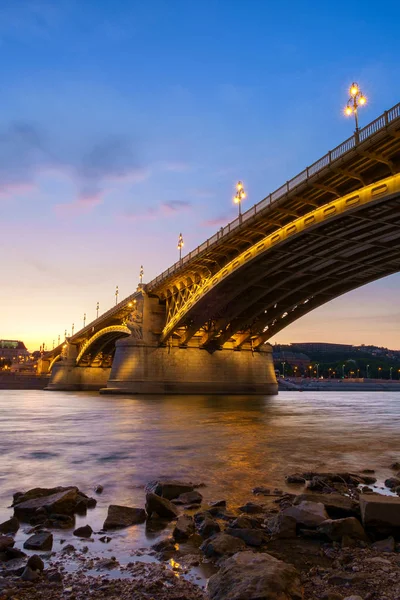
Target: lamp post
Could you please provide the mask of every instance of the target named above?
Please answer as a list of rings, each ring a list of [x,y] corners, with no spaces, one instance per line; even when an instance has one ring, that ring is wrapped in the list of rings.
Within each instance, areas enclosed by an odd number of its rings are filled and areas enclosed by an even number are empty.
[[[67,337],[67,329],[65,329],[65,341]]]
[[[345,374],[345,364],[343,364],[342,367],[342,376],[344,380]]]
[[[58,345],[60,345],[60,337],[62,336],[58,335]]]
[[[119,291],[118,285],[116,286],[115,297],[115,305],[119,304],[118,303],[118,299]]]
[[[390,370],[390,380],[392,380],[392,374],[393,368],[391,365]]]
[[[379,380],[381,377],[381,375],[382,367],[378,367]]]
[[[358,84],[354,81],[351,86],[349,92],[351,94],[344,112],[348,116],[354,113],[356,127],[355,132],[357,136],[359,131],[358,116],[358,107],[366,104],[366,98],[361,91]]]
[[[144,273],[143,265],[141,265],[140,270],[139,276],[140,278],[140,284],[142,284],[143,277]]]
[[[86,323],[86,313],[84,313],[83,318],[83,327],[85,327]]]
[[[182,233],[179,234],[177,249],[178,247],[179,253],[179,259],[181,262],[182,258],[182,248],[184,244]]]
[[[72,323],[72,337],[74,334],[74,323]]]
[[[236,194],[234,197],[234,203],[238,204],[238,212],[239,220],[241,220],[241,204],[242,200],[246,197],[246,194],[244,190],[243,183],[239,181],[236,186],[236,190],[237,190]]]
[[[280,364],[282,364],[282,377],[285,378],[285,366],[286,362],[284,361]]]
[[[369,377],[369,366],[371,365],[366,365],[366,374],[368,380]]]
[[[319,363],[316,363],[315,366],[316,366],[317,374],[317,379],[319,379]]]
[[[98,318],[99,312],[99,302],[97,302],[96,309],[96,318]]]
[[[307,368],[309,368],[309,377],[311,380],[312,369],[312,365],[311,365]]]

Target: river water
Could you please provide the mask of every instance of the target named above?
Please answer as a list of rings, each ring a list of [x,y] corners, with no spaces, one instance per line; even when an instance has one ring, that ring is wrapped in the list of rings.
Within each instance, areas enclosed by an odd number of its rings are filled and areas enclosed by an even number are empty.
[[[144,485],[153,478],[172,478],[206,484],[200,490],[206,502],[226,498],[230,507],[252,498],[251,489],[257,485],[284,488],[284,474],[307,470],[348,470],[375,469],[379,482],[392,473],[387,466],[400,458],[400,394],[373,392],[283,392],[276,396],[254,397],[190,396],[144,397],[102,396],[96,393],[86,393],[0,390],[0,518],[4,519],[11,515],[12,493],[40,486],[75,485],[89,495],[97,484],[104,485],[104,492],[98,499],[98,507],[76,524],[89,522],[94,529],[100,529],[109,503],[144,507]],[[127,539],[146,545],[146,534],[139,528],[132,528],[119,536],[122,544]]]

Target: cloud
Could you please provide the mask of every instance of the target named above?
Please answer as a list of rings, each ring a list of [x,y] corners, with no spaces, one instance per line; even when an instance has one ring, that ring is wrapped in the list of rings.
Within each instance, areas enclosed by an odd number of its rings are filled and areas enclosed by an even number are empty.
[[[202,222],[202,226],[224,226],[228,224],[232,219],[232,215],[225,214]]]
[[[173,200],[164,202],[157,206],[149,207],[140,212],[127,211],[120,215],[119,218],[131,221],[140,221],[158,218],[162,216],[167,217],[190,209],[193,205],[188,201]]]
[[[183,161],[161,161],[163,162],[159,163],[159,167],[161,170],[180,173],[181,172],[185,172],[190,170],[192,166],[188,163]]]
[[[138,152],[132,139],[125,135],[103,135],[85,142],[79,135],[71,141],[52,135],[44,128],[29,122],[12,122],[7,128],[0,132],[0,196],[10,198],[20,192],[34,186],[36,178],[45,173],[59,174],[70,179],[77,191],[75,196],[70,202],[55,206],[55,210],[58,214],[87,212],[102,202],[104,194],[107,190],[119,183],[137,183],[149,177],[151,171],[138,158]]]

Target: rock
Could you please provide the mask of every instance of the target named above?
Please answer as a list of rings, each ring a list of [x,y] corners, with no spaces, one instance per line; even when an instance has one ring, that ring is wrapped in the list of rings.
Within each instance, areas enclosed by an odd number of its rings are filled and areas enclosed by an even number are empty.
[[[14,546],[15,541],[14,540],[13,538],[8,536],[0,535],[0,552],[2,552],[4,551],[8,548]]]
[[[87,525],[78,528],[72,533],[77,537],[86,538],[90,538],[90,537],[93,532],[91,526],[87,524]]]
[[[254,514],[258,513],[263,512],[264,509],[263,506],[252,502],[247,502],[246,504],[240,507],[239,506],[239,510],[245,513],[250,514]]]
[[[346,600],[363,600],[363,598],[361,596],[357,595],[353,595],[351,596],[347,596],[347,597],[343,599]]]
[[[226,500],[221,500],[214,502],[210,503],[210,508],[218,508],[223,507],[221,508],[226,508],[227,504]]]
[[[270,533],[274,539],[288,539],[296,537],[296,527],[297,523],[295,518],[281,513],[269,519],[267,523],[268,529]]]
[[[316,531],[327,536],[332,541],[341,541],[344,536],[354,539],[368,541],[368,539],[363,527],[359,521],[354,516],[336,520],[327,520],[320,524]]]
[[[67,529],[71,528],[75,526],[75,516],[66,515],[52,514],[43,522],[43,526],[47,528],[60,529]],[[32,524],[32,518],[31,521]]]
[[[206,540],[200,547],[200,548],[208,558],[234,554],[247,548],[245,542],[233,536],[223,533],[219,533],[213,537]]]
[[[53,535],[48,532],[41,532],[35,534],[26,540],[23,546],[25,549],[38,550],[51,550],[53,543]]]
[[[169,551],[171,550],[175,550],[175,540],[172,538],[164,538],[153,545],[152,548],[153,549],[157,552],[163,552],[167,550]]]
[[[6,560],[12,560],[16,558],[21,558],[27,556],[24,552],[17,548],[13,547],[8,547],[5,551],[6,556]]]
[[[104,488],[102,485],[97,485],[95,489],[94,490],[95,493],[100,494],[103,492]]]
[[[44,564],[43,560],[37,555],[35,554],[31,556],[30,556],[27,562],[27,567],[28,567],[34,571],[41,571],[41,573],[44,569]]]
[[[158,480],[150,482],[146,485],[145,489],[146,493],[153,493],[169,500],[175,499],[183,493],[190,492],[194,490],[194,485],[190,483],[185,483],[174,480]]]
[[[244,541],[247,545],[256,547],[260,546],[267,541],[265,533],[260,529],[227,528],[224,533],[240,539]]]
[[[155,494],[150,492],[146,494],[146,512],[150,518],[155,512],[160,518],[163,518],[171,520],[175,518],[179,515],[178,509],[166,498]]]
[[[255,528],[259,528],[260,526],[260,521],[252,517],[245,515],[240,515],[231,523],[231,527],[235,528],[250,529]]]
[[[206,518],[205,520],[201,522],[200,526],[198,528],[199,533],[202,537],[207,538],[216,533],[219,533],[221,529],[219,524],[211,518]]]
[[[99,538],[99,542],[100,541],[103,543],[108,543],[110,542],[112,538],[108,536],[103,536]]]
[[[392,533],[392,528],[400,530],[400,498],[375,494],[360,494],[360,506],[363,525],[367,529],[375,529],[379,531],[388,531],[389,534]]]
[[[0,524],[0,533],[15,533],[18,531],[19,527],[19,522],[17,518],[15,517],[11,517],[11,518],[4,522]]]
[[[378,541],[372,544],[372,548],[380,552],[386,552],[390,553],[395,552],[395,541],[393,537],[392,536],[388,538],[383,540]]]
[[[391,464],[389,468],[393,470],[394,470],[398,471],[400,468],[400,462],[395,462]]]
[[[289,484],[305,484],[306,480],[302,474],[296,473],[294,474],[293,474],[286,476],[286,482]]]
[[[40,576],[38,572],[33,570],[28,566],[26,566],[20,578],[24,581],[36,581]]]
[[[62,583],[63,579],[63,578],[60,572],[56,570],[51,572],[47,575],[47,580],[52,583]]]
[[[37,510],[42,508],[46,510],[47,513],[72,514],[74,513],[77,502],[77,488],[67,488],[62,491],[49,495],[41,496],[21,502],[18,499],[18,503],[14,507],[14,515],[19,518],[24,519],[32,517],[35,515]]]
[[[294,567],[279,560],[266,553],[257,554],[248,551],[239,552],[224,562],[219,572],[211,577],[207,588],[210,600],[302,600],[303,594],[298,571]]]
[[[62,553],[66,553],[68,554],[72,553],[76,551],[76,549],[72,544],[68,544],[62,548]]]
[[[392,477],[385,480],[385,486],[391,489],[396,487],[400,486],[400,478],[396,477]]]
[[[311,501],[323,504],[330,518],[341,518],[351,516],[359,516],[360,514],[359,503],[351,498],[335,493],[328,494],[314,493],[306,493],[297,496],[294,501],[294,505],[297,505],[304,501]]]
[[[187,515],[181,515],[178,519],[175,527],[173,531],[173,536],[176,541],[182,541],[187,539],[194,533],[195,527],[193,518]]]
[[[309,501],[302,501],[297,505],[284,509],[281,513],[287,516],[293,517],[298,525],[300,525],[311,528],[316,528],[325,520],[330,519],[323,504]]]
[[[190,491],[192,492],[186,492],[182,494],[181,494],[174,500],[174,504],[188,505],[197,504],[201,504],[203,497],[199,492],[195,491]]]
[[[103,525],[103,529],[107,531],[107,530],[123,528],[142,523],[146,521],[146,513],[144,509],[114,505],[109,505],[108,511],[106,519]]]

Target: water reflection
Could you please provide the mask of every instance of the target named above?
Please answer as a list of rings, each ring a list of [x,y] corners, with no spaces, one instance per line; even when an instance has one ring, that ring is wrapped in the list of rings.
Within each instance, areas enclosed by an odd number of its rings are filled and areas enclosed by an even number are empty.
[[[393,393],[358,393],[286,392],[274,397],[177,396],[173,397],[112,397],[89,393],[74,393],[1,390],[0,395],[0,514],[5,517],[9,514],[7,508],[14,492],[38,486],[77,485],[84,491],[89,491],[100,483],[104,486],[96,518],[101,526],[106,506],[110,503],[142,506],[144,501],[143,486],[147,481],[162,476],[206,483],[206,487],[201,490],[207,500],[226,498],[232,503],[240,503],[250,497],[252,486],[261,485],[282,487],[284,474],[299,469],[347,469],[376,468],[383,478],[389,472],[386,467],[400,457],[399,436],[400,422],[399,405],[400,395]]]

